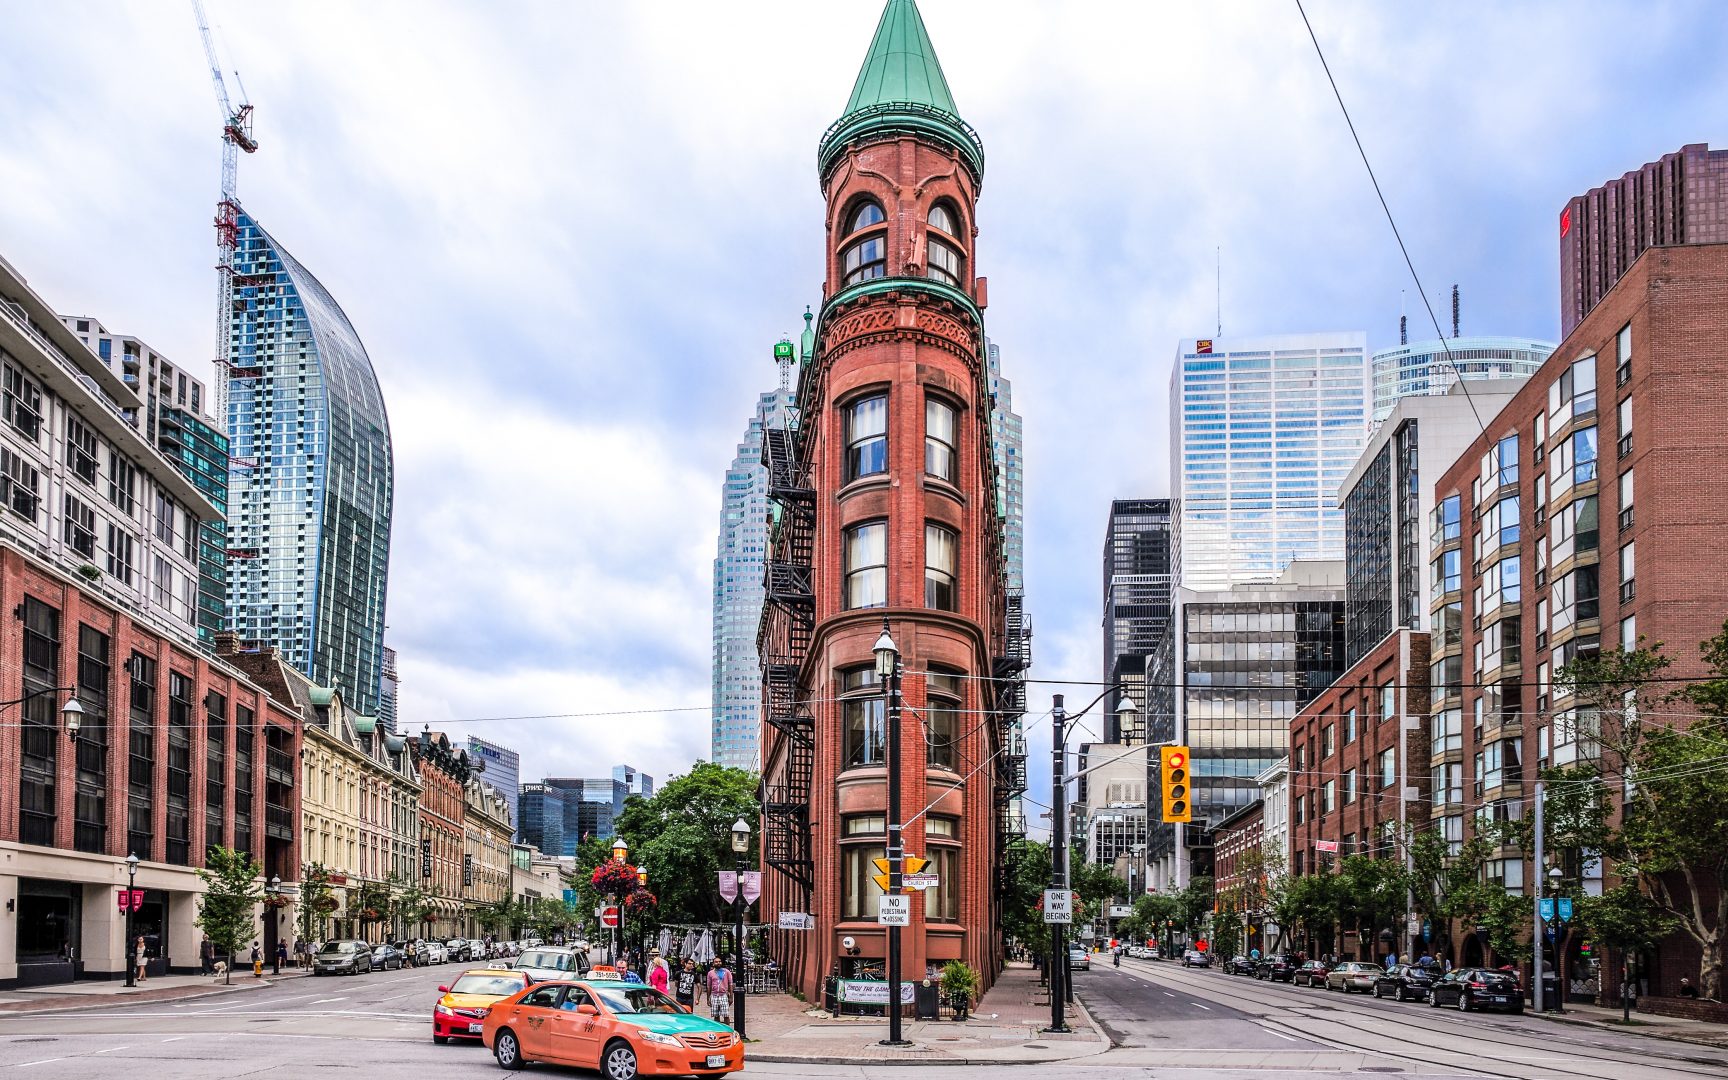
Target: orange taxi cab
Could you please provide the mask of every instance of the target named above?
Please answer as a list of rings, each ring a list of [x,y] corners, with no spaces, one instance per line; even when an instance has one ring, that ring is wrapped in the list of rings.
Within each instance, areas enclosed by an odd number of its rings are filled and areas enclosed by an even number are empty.
[[[742,1070],[744,1059],[743,1043],[730,1027],[687,1011],[665,994],[640,983],[590,980],[570,982],[541,982],[493,1005],[484,1020],[482,1038],[502,1068],[513,1071],[532,1061],[597,1070],[610,1080],[633,1080],[638,1076],[706,1076]]]
[[[466,971],[451,984],[439,987],[442,996],[435,1006],[433,1017],[433,1041],[442,1045],[452,1038],[481,1039],[482,1024],[490,1008],[498,1001],[516,994],[528,985],[528,977],[524,973],[503,969],[477,969]]]

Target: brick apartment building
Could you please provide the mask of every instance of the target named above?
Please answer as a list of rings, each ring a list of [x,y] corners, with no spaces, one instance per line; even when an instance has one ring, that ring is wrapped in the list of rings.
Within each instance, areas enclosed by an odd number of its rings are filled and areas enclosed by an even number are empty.
[[[421,927],[408,929],[410,933],[440,938],[468,933],[467,909],[464,902],[465,828],[466,788],[473,775],[466,751],[455,747],[445,734],[428,730],[409,738],[408,744],[421,785],[419,808],[420,838],[419,864],[413,880],[426,895],[431,910]]]
[[[791,987],[817,1001],[827,976],[880,976],[887,948],[872,863],[886,848],[886,714],[871,650],[886,621],[902,657],[906,708],[901,722],[903,817],[919,815],[904,831],[906,850],[927,859],[941,883],[924,891],[903,934],[904,972],[914,982],[949,959],[964,959],[991,982],[1000,966],[995,874],[1001,855],[1009,754],[997,755],[1012,718],[1002,711],[1011,675],[1003,535],[998,509],[983,325],[986,282],[975,273],[975,205],[984,170],[981,143],[956,110],[916,6],[909,0],[889,0],[846,110],[820,143],[819,173],[827,206],[827,285],[799,378],[796,432],[765,431],[764,458],[777,507],[767,570],[761,652],[763,664],[764,893],[760,913],[809,912],[814,930],[776,933],[771,945]]]
[[[1728,579],[1721,571],[1722,537],[1728,534],[1728,411],[1728,244],[1650,247],[1636,258],[1534,377],[1436,484],[1433,628],[1433,814],[1449,840],[1462,840],[1477,814],[1514,818],[1527,812],[1528,785],[1538,768],[1592,759],[1598,719],[1552,687],[1553,673],[1579,654],[1648,640],[1666,642],[1674,677],[1701,673],[1697,643],[1720,631],[1728,609]],[[1697,974],[1695,949],[1678,937],[1660,949],[1651,990],[1670,994],[1682,973]],[[1497,851],[1489,876],[1515,892],[1525,891],[1534,874],[1523,851]],[[1602,886],[1601,866],[1562,867],[1572,889]],[[1570,991],[1586,995],[1598,988],[1575,979]]]

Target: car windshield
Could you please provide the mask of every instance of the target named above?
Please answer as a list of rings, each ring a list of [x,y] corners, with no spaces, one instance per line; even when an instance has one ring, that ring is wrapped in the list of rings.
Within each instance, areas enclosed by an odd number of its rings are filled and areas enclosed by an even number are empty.
[[[466,974],[457,979],[450,989],[451,994],[491,995],[501,997],[510,995],[523,987],[523,980],[518,976]]]
[[[685,1011],[671,999],[653,988],[638,986],[616,986],[590,985],[590,991],[604,1003],[614,1015],[643,1014],[680,1014]]]
[[[519,966],[524,967],[544,968],[562,971],[569,971],[575,969],[574,954],[558,952],[527,952],[522,955]]]
[[[332,941],[326,943],[320,951],[323,954],[337,955],[354,953],[358,951],[357,943],[350,941]]]

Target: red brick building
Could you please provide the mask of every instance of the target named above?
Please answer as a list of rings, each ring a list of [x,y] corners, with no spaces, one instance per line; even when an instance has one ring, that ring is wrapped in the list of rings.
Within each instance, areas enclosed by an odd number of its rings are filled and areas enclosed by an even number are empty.
[[[1428,708],[1429,640],[1426,634],[1401,628],[1391,633],[1296,715],[1291,724],[1290,871],[1296,875],[1328,872],[1344,855],[1363,854],[1402,859],[1398,840],[1404,826],[1427,828],[1429,752]],[[1341,952],[1366,961],[1386,955],[1390,941],[1380,936],[1391,927],[1343,927],[1343,942],[1310,941],[1297,943],[1311,955]],[[1398,951],[1412,945],[1398,929]]]
[[[417,882],[431,904],[431,913],[421,927],[409,931],[434,937],[467,933],[464,902],[463,859],[465,852],[465,788],[473,773],[465,750],[455,748],[446,735],[428,730],[408,741],[422,787],[419,804],[421,831]]]
[[[1527,814],[1532,781],[1540,768],[1592,761],[1600,754],[1600,717],[1552,685],[1553,673],[1581,654],[1636,644],[1639,638],[1665,642],[1677,677],[1701,674],[1697,643],[1719,632],[1728,613],[1728,585],[1720,554],[1728,527],[1728,340],[1728,244],[1651,247],[1636,258],[1542,368],[1436,485],[1432,685],[1433,814],[1449,840],[1462,841],[1479,813],[1502,819]],[[1678,936],[1659,951],[1651,989],[1671,993],[1681,975],[1697,975],[1697,952]],[[1524,893],[1536,875],[1525,852],[1509,848],[1495,852],[1489,877]],[[1605,883],[1601,864],[1562,858],[1565,889],[1594,891]],[[1574,995],[1613,990],[1594,983],[1592,966],[1576,954],[1569,965]]]
[[[1239,809],[1219,823],[1213,833],[1215,908],[1218,913],[1234,913],[1244,918],[1246,925],[1256,928],[1245,937],[1244,953],[1250,948],[1264,948],[1260,936],[1266,898],[1267,876],[1265,864],[1259,857],[1264,842],[1265,802],[1260,800]]]
[[[21,551],[9,540],[0,543],[0,609],[12,613],[0,629],[0,679],[10,721],[0,728],[0,855],[0,894],[17,913],[0,924],[0,987],[124,976],[126,927],[115,896],[127,883],[125,857],[136,853],[145,906],[134,915],[133,932],[145,936],[153,973],[197,971],[200,935],[194,921],[202,886],[196,875],[208,846],[221,845],[252,852],[264,871],[290,884],[299,879],[297,758],[301,737],[300,720],[233,662],[198,651],[190,634],[170,635],[156,621],[137,618],[85,583]],[[261,937],[273,948],[278,933],[291,934],[291,912],[262,910]],[[57,688],[73,688],[84,711],[76,739],[67,734],[60,710],[69,694]]]
[[[914,982],[949,959],[964,959],[991,981],[1000,965],[994,876],[1001,854],[1005,755],[998,758],[1010,696],[991,677],[1018,673],[1010,651],[983,334],[984,281],[975,274],[975,206],[983,171],[982,144],[958,115],[914,3],[890,0],[846,110],[820,143],[819,173],[827,205],[827,278],[824,305],[799,378],[797,431],[767,433],[764,456],[778,510],[769,562],[761,650],[764,666],[763,763],[765,895],[759,912],[771,926],[780,912],[810,912],[814,931],[775,933],[773,947],[792,986],[815,1000],[826,976],[880,973],[886,949],[872,862],[886,847],[886,710],[871,651],[886,619],[904,661],[902,799],[907,851],[928,859],[941,884],[924,892],[904,936],[904,973]]]

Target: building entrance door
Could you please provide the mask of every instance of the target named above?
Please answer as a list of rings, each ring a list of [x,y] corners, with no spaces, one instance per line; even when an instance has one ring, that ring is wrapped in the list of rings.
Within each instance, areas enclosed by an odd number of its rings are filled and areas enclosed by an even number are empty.
[[[37,879],[20,879],[17,906],[17,943],[18,983],[23,986],[42,985],[74,981],[82,971],[81,946],[82,888],[70,883]]]

